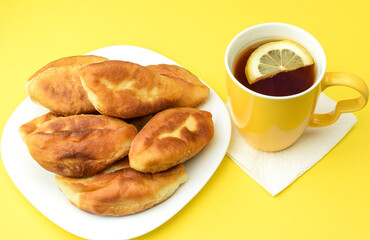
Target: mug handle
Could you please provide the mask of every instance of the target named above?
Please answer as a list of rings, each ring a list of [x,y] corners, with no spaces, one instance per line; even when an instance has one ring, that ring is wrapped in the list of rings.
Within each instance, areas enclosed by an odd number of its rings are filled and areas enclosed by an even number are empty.
[[[335,108],[332,112],[324,114],[314,114],[311,118],[308,127],[322,127],[330,125],[334,123],[339,117],[342,113],[353,112],[362,109],[366,104],[368,100],[369,96],[369,92],[368,88],[366,84],[363,80],[358,77],[354,75],[349,73],[333,72],[327,72],[324,76],[321,82],[321,91],[323,91],[327,88],[333,86],[344,86],[349,87],[359,92],[361,96],[353,99],[344,100],[338,101]]]

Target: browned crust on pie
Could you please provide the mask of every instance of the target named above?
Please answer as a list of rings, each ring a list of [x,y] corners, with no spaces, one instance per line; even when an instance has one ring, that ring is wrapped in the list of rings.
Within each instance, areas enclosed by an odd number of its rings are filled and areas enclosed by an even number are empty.
[[[96,56],[74,56],[60,59],[52,62],[48,64],[31,76],[26,85],[26,89],[32,101],[40,104],[47,108],[52,112],[64,115],[71,115],[85,113],[92,113],[96,111],[92,104],[91,104],[85,91],[82,86],[78,73],[80,68],[89,64],[109,60],[105,58]]]
[[[186,107],[182,108],[173,108],[165,110],[155,115],[136,136],[131,145],[129,154],[130,166],[138,171],[147,172],[157,172],[165,170],[180,163],[184,162],[196,154],[209,143],[213,136],[214,130],[211,113],[202,110]]]
[[[57,118],[41,124],[35,131],[26,136],[26,144],[31,155],[41,166],[47,170],[64,176],[75,177],[86,177],[91,176],[103,170],[111,165],[116,161],[127,155],[132,141],[137,132],[136,128],[132,125],[118,119],[100,115],[77,115],[73,116]]]
[[[127,215],[143,211],[165,200],[172,195],[179,186],[187,180],[187,175],[182,164],[160,173],[145,173],[139,172],[129,167],[127,158],[116,163],[110,168],[99,174],[89,178],[78,179],[65,177],[56,175],[55,179],[58,186],[64,193],[70,202],[82,210],[91,213],[101,215],[120,216]]]
[[[192,107],[196,106],[205,101],[209,94],[210,89],[201,81],[200,81],[198,77],[186,69],[175,65],[160,64],[158,65],[153,65],[145,66],[149,69],[174,80],[181,85],[183,89],[183,93],[181,97],[176,102],[174,106],[177,107]]]
[[[60,117],[62,117],[62,115],[57,114],[49,112],[50,113],[45,114],[30,121],[24,124],[19,127],[19,132],[23,140],[24,142],[26,137],[26,136],[33,132],[42,124],[50,120]]]
[[[96,109],[102,114],[126,119],[138,117],[155,113],[172,106],[181,96],[183,91],[180,84],[173,80],[152,71],[140,65],[134,63],[121,61],[108,61],[89,65],[80,70],[80,74],[83,85],[88,94],[90,100]]]

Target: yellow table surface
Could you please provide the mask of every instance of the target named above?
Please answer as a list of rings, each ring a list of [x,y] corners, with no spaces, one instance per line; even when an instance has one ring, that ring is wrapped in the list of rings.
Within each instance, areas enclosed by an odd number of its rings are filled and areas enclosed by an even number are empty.
[[[82,54],[110,45],[135,45],[153,50],[177,62],[197,75],[216,91],[223,101],[227,100],[225,80],[224,55],[227,45],[236,34],[248,27],[265,22],[284,22],[299,26],[314,35],[322,45],[327,55],[327,71],[344,71],[354,73],[361,77],[370,85],[370,17],[370,0],[355,1],[283,1],[270,0],[260,1],[192,1],[134,1],[78,1],[74,0],[54,1],[24,1],[0,0],[0,97],[1,109],[0,128],[1,134],[10,115],[27,96],[24,85],[28,77],[45,64],[60,57]],[[141,239],[370,239],[370,123],[370,105],[355,114],[358,121],[353,129],[317,164],[276,197],[273,197],[246,174],[229,158],[225,157],[214,175],[194,199],[171,219],[155,230],[138,238]],[[0,164],[0,239],[81,239],[52,223],[29,203],[12,182],[2,164]],[[338,86],[324,92],[336,100],[356,96],[353,90]]]

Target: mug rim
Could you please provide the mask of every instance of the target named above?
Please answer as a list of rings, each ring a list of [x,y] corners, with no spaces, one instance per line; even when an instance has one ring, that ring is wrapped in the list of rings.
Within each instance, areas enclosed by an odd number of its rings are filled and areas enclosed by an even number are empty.
[[[226,50],[225,55],[225,66],[228,74],[231,79],[240,87],[245,91],[262,98],[278,100],[282,100],[296,98],[306,94],[316,88],[321,81],[325,73],[326,67],[326,58],[325,53],[321,45],[316,38],[314,38],[311,34],[304,30],[296,26],[290,24],[275,22],[270,23],[264,23],[252,26],[242,31],[235,36],[230,42]],[[243,35],[247,32],[261,27],[265,26],[268,25],[283,26],[295,29],[293,31],[298,31],[306,35],[318,44],[319,50],[323,56],[322,71],[315,81],[313,85],[309,88],[299,93],[293,95],[283,96],[271,96],[256,92],[248,88],[243,85],[237,80],[232,72],[230,67],[228,63],[228,58],[231,46],[235,43],[238,38]]]

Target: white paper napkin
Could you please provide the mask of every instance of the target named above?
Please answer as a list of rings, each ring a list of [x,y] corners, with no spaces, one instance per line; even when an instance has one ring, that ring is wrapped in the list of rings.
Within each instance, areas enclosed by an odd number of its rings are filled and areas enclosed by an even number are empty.
[[[347,133],[354,125],[358,121],[353,113],[347,113],[341,115],[337,122],[327,127],[317,128],[307,128],[297,142],[287,149],[274,153],[260,151],[247,144],[238,131],[237,127],[232,122],[232,133],[227,155],[243,170],[259,184],[274,196],[283,190],[295,180],[314,165],[336,145]],[[336,105],[335,101],[321,93],[315,113],[324,113],[332,111]],[[225,107],[230,111],[228,102]]]

